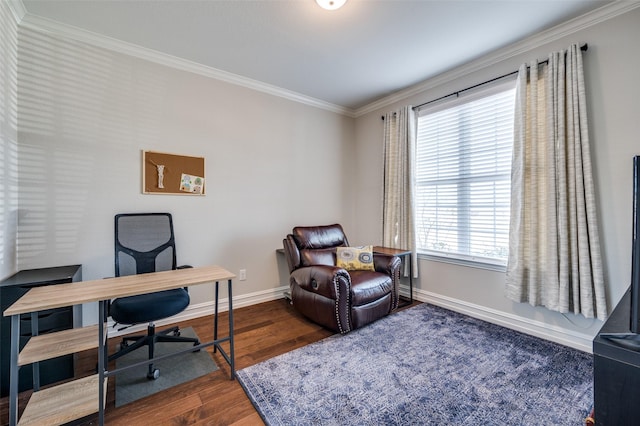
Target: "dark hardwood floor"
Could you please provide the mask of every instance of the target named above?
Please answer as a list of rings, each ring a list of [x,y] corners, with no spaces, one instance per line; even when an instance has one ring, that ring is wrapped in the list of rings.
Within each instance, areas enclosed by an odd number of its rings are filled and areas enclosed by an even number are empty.
[[[263,425],[262,421],[237,380],[230,380],[229,367],[218,352],[213,357],[220,368],[215,372],[123,406],[116,409],[114,378],[109,379],[105,420],[108,425],[255,425]],[[327,337],[334,334],[307,320],[295,311],[285,299],[234,309],[236,366],[238,370]],[[212,315],[180,323],[180,328],[193,327],[202,341],[213,341]],[[96,349],[78,354],[76,360],[76,376],[81,377],[95,373]],[[0,425],[5,426],[8,421],[7,397],[0,401],[1,416]],[[227,312],[220,315],[220,337],[226,336],[228,332],[224,326],[228,320]],[[74,423],[84,426],[97,424],[97,414]],[[25,392],[20,395],[20,414],[31,392]],[[112,351],[120,339],[115,337],[108,342]]]

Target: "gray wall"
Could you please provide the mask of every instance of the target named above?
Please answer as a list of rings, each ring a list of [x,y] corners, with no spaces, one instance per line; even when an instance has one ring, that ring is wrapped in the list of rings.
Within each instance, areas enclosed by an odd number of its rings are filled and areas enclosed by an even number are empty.
[[[272,298],[281,294],[275,249],[282,247],[282,239],[294,225],[341,222],[348,228],[352,209],[350,187],[342,184],[351,179],[354,132],[353,118],[199,75],[96,47],[21,25],[19,30],[18,99],[18,208],[17,256],[19,269],[81,263],[85,280],[113,276],[113,216],[119,212],[167,211],[173,214],[176,232],[178,263],[199,266],[218,264],[237,274],[240,269],[246,269],[247,281],[235,281],[236,306],[242,305],[243,297]],[[141,153],[142,149],[206,158],[206,196],[141,194]],[[213,293],[209,285],[191,289],[192,305],[210,302]]]
[[[0,279],[10,275],[15,272],[17,267],[16,250],[17,215],[17,96],[17,83],[16,79],[17,69],[17,25],[16,20],[6,2],[0,2]]]
[[[394,94],[390,100],[360,110],[355,119],[327,110],[91,45],[24,24],[18,29],[17,102],[16,84],[9,79],[0,87],[7,106],[1,112],[2,185],[0,277],[16,270],[82,262],[85,280],[113,276],[113,214],[129,211],[168,211],[174,214],[180,263],[197,265],[220,264],[233,272],[246,268],[248,281],[236,282],[237,306],[280,296],[281,284],[275,252],[284,236],[294,225],[342,222],[353,244],[380,243],[381,235],[382,167],[382,114],[404,104],[418,104],[517,69],[520,64],[576,42],[588,42],[589,50],[584,57],[590,110],[589,116],[609,302],[613,307],[628,286],[630,273],[631,157],[640,153],[639,67],[640,9],[607,20],[588,23],[551,40],[543,33],[520,45],[517,54],[494,54],[490,65],[473,63],[424,83],[421,89]],[[587,350],[601,322],[509,302],[503,295],[504,273],[421,260],[417,292],[418,298]],[[141,195],[140,153],[142,149],[206,157],[207,196]],[[5,2],[0,2],[0,27],[15,39],[16,27]],[[192,289],[193,305],[205,305],[211,298],[210,288],[199,287]],[[3,58],[16,56],[11,41],[0,46]],[[16,75],[16,65],[4,60],[5,75]]]
[[[356,207],[356,217],[367,218],[358,225],[359,237],[376,241],[380,239],[382,171],[382,126],[381,115],[402,105],[416,105],[518,69],[520,63],[546,58],[550,52],[567,48],[571,43],[588,43],[589,49],[583,56],[589,109],[589,127],[594,168],[607,291],[610,306],[614,307],[630,284],[631,232],[632,156],[640,154],[640,87],[638,70],[640,66],[640,8],[611,19],[587,25],[552,42],[541,42],[547,35],[541,35],[521,44],[521,53],[506,55],[507,50],[494,53],[495,63],[482,67],[472,63],[450,72],[451,78],[440,76],[424,84],[427,89],[401,98],[396,95],[394,103],[363,114],[356,119],[357,156],[361,164],[378,164],[378,167],[358,167],[357,183],[361,189]],[[512,302],[503,296],[505,273],[478,269],[421,259],[419,263],[420,277],[416,284],[419,298],[495,322],[588,350],[592,338],[602,325],[602,321],[586,319],[580,315],[561,315],[545,309]]]

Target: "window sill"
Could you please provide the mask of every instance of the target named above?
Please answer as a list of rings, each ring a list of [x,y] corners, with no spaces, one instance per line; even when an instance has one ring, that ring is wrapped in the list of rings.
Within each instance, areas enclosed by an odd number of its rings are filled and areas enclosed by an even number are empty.
[[[480,261],[469,259],[463,259],[451,257],[428,254],[423,252],[418,254],[418,258],[421,259],[437,262],[446,263],[473,268],[506,273],[506,265],[488,263]]]

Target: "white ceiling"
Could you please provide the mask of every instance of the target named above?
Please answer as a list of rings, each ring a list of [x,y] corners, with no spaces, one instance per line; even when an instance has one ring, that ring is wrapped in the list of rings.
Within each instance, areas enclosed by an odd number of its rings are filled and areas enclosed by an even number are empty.
[[[407,88],[488,53],[521,40],[611,2],[606,0],[349,0],[341,10],[325,11],[312,0],[22,0],[28,16],[50,19],[54,21],[271,85],[344,108],[355,110],[395,92]]]

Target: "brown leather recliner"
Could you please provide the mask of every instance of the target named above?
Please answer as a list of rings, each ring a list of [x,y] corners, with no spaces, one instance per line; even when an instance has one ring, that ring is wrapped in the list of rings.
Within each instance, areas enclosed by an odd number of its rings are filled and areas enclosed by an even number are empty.
[[[291,300],[295,308],[309,319],[329,329],[343,334],[372,322],[390,313],[398,307],[400,262],[399,257],[373,253],[375,271],[354,270],[349,271],[336,266],[336,247],[348,247],[348,242],[340,224],[335,225],[308,227],[295,227],[283,242],[290,273]]]

